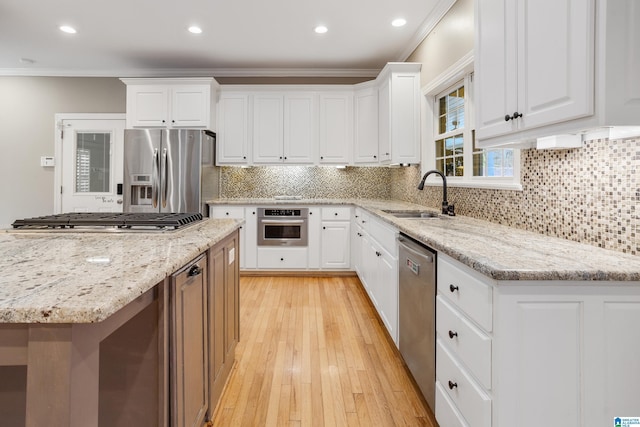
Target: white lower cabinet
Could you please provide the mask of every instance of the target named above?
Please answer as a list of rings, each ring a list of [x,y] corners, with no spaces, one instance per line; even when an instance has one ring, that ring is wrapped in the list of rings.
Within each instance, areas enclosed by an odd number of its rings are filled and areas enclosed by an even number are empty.
[[[640,414],[640,357],[640,289],[619,282],[543,281],[494,281],[442,253],[438,253],[437,340],[436,367],[436,419],[441,426],[596,427],[613,425],[613,418]]]
[[[397,245],[395,238],[397,231],[383,222],[376,219],[360,209],[356,209],[353,217],[356,233],[352,235],[355,240],[351,243],[356,247],[354,254],[355,262],[354,267],[380,317],[394,342],[398,345],[398,268]]]
[[[321,267],[324,269],[336,269],[338,270],[349,269],[351,265],[350,258],[351,255],[350,246],[351,207],[321,207]]]
[[[258,247],[258,263],[257,267],[260,269],[276,269],[280,270],[285,269],[306,269],[308,266],[308,249],[305,247]]]
[[[244,219],[245,223],[240,229],[240,269],[255,269],[257,265],[257,208],[254,206],[245,206],[216,205],[209,207],[209,216],[212,218],[219,218]]]

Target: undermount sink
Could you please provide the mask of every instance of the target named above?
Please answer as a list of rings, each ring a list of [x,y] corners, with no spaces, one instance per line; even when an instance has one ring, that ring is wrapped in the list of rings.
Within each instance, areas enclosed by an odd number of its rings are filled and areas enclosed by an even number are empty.
[[[382,210],[386,213],[394,216],[401,219],[440,219],[445,218],[445,216],[432,211],[404,210]]]

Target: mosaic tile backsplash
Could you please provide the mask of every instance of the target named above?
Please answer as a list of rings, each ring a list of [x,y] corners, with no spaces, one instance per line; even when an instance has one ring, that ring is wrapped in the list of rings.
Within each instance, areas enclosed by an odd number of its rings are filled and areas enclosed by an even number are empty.
[[[636,255],[640,254],[639,213],[636,208],[640,199],[640,139],[615,140],[600,139],[586,142],[582,148],[566,150],[523,150],[521,154],[521,171],[522,191],[478,189],[449,187],[448,200],[456,205],[456,213],[518,228]],[[440,208],[442,195],[440,187],[425,187],[424,192],[416,189],[421,176],[419,167],[398,168],[354,167],[339,169],[332,167],[269,167],[241,168],[223,167],[221,171],[220,198],[268,198],[280,195],[297,195],[307,198],[334,198],[395,199],[412,202],[433,208]]]

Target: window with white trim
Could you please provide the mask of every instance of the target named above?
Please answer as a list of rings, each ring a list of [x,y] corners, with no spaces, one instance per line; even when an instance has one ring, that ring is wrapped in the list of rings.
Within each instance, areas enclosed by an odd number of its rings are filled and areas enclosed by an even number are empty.
[[[519,188],[519,150],[511,148],[482,149],[476,147],[473,114],[472,86],[473,82],[473,74],[469,73],[461,80],[434,95],[427,95],[427,101],[432,102],[433,107],[426,110],[433,116],[431,156],[433,165],[447,176],[448,183],[457,186],[508,188]]]

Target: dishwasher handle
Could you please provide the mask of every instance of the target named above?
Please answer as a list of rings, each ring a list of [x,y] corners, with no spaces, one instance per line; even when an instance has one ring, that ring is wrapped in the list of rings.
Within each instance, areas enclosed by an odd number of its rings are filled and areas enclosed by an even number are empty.
[[[424,258],[426,262],[430,263],[434,263],[434,256],[425,249],[419,248],[412,242],[400,236],[397,239],[399,243],[403,248],[417,256]]]

